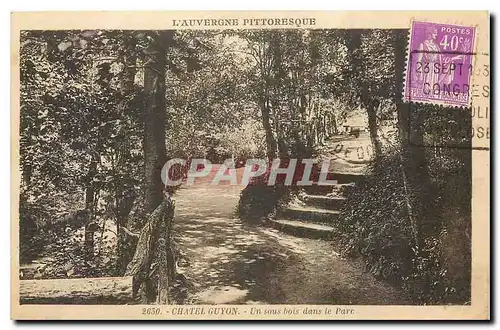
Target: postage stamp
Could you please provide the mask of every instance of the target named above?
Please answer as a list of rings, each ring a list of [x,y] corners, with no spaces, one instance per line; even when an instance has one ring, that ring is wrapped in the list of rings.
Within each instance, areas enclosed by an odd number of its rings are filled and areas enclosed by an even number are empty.
[[[404,100],[408,102],[415,102],[430,103],[453,106],[470,106],[473,53],[475,38],[475,28],[471,26],[463,26],[413,21],[411,27],[408,60],[407,64],[404,95]]]
[[[11,318],[19,320],[79,319],[150,320],[341,320],[488,319],[490,314],[490,44],[488,12],[250,12],[28,12],[12,14],[11,77]]]

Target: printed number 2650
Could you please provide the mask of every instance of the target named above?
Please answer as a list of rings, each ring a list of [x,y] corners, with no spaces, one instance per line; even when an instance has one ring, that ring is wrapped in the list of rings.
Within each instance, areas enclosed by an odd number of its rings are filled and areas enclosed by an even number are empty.
[[[160,313],[160,308],[142,308],[142,315],[159,315]]]

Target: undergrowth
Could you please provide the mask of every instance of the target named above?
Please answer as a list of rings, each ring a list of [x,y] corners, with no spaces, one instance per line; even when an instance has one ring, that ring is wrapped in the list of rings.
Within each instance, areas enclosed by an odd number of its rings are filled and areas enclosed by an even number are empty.
[[[416,301],[423,304],[465,304],[470,302],[470,165],[459,151],[446,151],[446,166],[431,155],[428,162],[430,181],[429,191],[434,195],[420,207],[431,212],[411,212],[411,206],[416,204],[415,198],[419,192],[410,184],[412,177],[407,173],[403,174],[403,160],[396,152],[381,158],[370,166],[370,175],[347,194],[348,201],[343,208],[337,224],[343,256],[360,257],[364,260],[367,270],[377,277],[399,285]],[[424,214],[434,214],[433,224],[436,230],[429,232],[415,232]],[[411,216],[418,217],[411,221]]]

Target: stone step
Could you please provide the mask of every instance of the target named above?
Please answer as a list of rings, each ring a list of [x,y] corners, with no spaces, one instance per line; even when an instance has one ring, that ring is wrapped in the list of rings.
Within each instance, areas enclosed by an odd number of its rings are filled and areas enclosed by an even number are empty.
[[[355,186],[355,182],[351,182],[347,183],[341,183],[325,186],[321,186],[314,184],[310,186],[304,186],[303,190],[309,195],[327,195],[332,193],[333,192],[343,191],[350,188]]]
[[[301,197],[301,199],[307,204],[313,206],[317,206],[328,209],[333,210],[338,210],[344,205],[346,198],[344,197],[332,197],[321,195],[311,195],[307,194]]]
[[[348,162],[346,163],[358,165],[361,164],[369,164],[371,161],[371,159],[349,159],[345,161]]]
[[[299,237],[315,238],[320,239],[327,239],[332,237],[334,232],[334,228],[330,226],[323,225],[295,220],[279,219],[274,220],[269,220],[268,223],[269,226],[291,235]]]
[[[336,221],[340,213],[339,211],[313,207],[309,206],[305,206],[289,205],[289,206],[279,211],[279,214],[287,219],[300,220],[311,222],[331,223]]]
[[[359,182],[365,178],[365,174],[351,173],[337,173],[333,172],[328,175],[328,179],[336,180],[338,184],[352,183],[352,182],[356,183]]]

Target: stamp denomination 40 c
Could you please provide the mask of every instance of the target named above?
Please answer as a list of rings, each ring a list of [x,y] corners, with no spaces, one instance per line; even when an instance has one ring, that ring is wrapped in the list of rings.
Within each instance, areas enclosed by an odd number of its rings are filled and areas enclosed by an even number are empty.
[[[417,102],[438,104],[452,106],[470,106],[470,88],[473,69],[473,51],[476,31],[474,27],[413,21],[411,26],[410,35],[409,53],[405,79],[404,100],[408,102]]]

